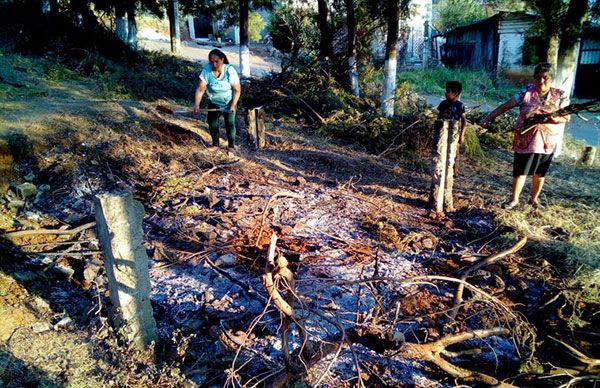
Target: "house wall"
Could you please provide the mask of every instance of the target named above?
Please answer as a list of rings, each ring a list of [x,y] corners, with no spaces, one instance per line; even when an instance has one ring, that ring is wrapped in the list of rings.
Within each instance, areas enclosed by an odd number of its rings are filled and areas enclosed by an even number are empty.
[[[467,29],[458,29],[446,35],[446,41],[441,48],[442,56],[442,61],[447,67],[454,68],[458,67],[467,68],[473,70],[494,70],[496,63],[495,46],[496,48],[496,19],[491,18],[485,22],[474,25]]]
[[[597,86],[600,85],[600,41],[595,38],[587,37],[581,40],[579,59],[574,88],[574,93],[577,97],[586,98],[600,98],[600,88]]]
[[[498,47],[497,70],[518,70],[522,68],[523,60],[523,48],[525,35],[531,27],[533,23],[532,17],[528,15],[510,14],[506,14],[499,19],[498,28]]]

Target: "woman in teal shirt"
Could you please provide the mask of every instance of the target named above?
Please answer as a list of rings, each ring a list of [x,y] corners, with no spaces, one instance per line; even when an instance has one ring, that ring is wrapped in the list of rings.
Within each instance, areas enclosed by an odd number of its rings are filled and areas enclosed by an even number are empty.
[[[213,49],[209,54],[209,63],[205,65],[199,77],[200,78],[198,86],[195,92],[194,113],[198,113],[200,109],[200,102],[206,91],[209,99],[207,119],[212,140],[213,146],[219,146],[219,119],[222,114],[224,118],[226,126],[228,142],[228,148],[231,150],[235,148],[236,125],[235,124],[235,111],[241,92],[239,76],[223,52],[217,49]]]

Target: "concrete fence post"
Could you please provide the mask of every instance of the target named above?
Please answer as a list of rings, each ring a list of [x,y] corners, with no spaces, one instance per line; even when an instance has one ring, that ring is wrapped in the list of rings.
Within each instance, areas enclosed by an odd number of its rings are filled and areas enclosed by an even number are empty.
[[[443,212],[444,195],[444,191],[446,175],[447,151],[448,143],[448,121],[436,120],[434,124],[433,150],[432,173],[432,181],[429,200],[431,207],[437,212]]]
[[[453,200],[453,191],[454,169],[454,165],[456,161],[456,156],[459,148],[458,144],[460,136],[460,126],[459,121],[451,120],[448,123],[448,143],[446,167],[446,176],[444,190],[444,207],[445,211],[454,211]]]
[[[117,329],[136,349],[143,349],[157,340],[157,329],[149,297],[150,293],[150,282],[148,266],[148,258],[143,243],[143,235],[142,222],[144,211],[142,205],[133,199],[132,194],[128,192],[118,192],[96,196],[94,200],[97,226],[97,234],[102,250],[108,281],[108,286],[112,307],[110,314]]]

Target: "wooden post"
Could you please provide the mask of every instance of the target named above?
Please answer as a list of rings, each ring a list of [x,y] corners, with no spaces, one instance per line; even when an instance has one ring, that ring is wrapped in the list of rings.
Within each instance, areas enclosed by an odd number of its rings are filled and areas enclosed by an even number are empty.
[[[596,153],[596,148],[592,146],[586,146],[583,153],[581,160],[582,164],[586,166],[592,166],[594,162]]]
[[[454,167],[458,150],[458,145],[460,134],[460,126],[458,121],[452,120],[448,120],[448,139],[447,158],[445,174],[446,174],[444,189],[444,207],[445,211],[454,211],[453,202],[453,189]]]
[[[248,110],[247,119],[248,125],[247,129],[249,137],[251,143],[254,147],[258,147],[257,136],[257,132],[256,127],[257,129],[256,120],[256,110],[254,109],[250,109]]]
[[[103,256],[108,279],[108,287],[112,304],[111,315],[118,331],[137,349],[143,349],[157,340],[157,330],[149,298],[150,290],[150,282],[148,266],[148,258],[143,243],[142,217],[144,212],[142,204],[133,200],[132,194],[128,192],[120,192],[112,194],[104,194],[94,198],[97,227],[97,235],[103,252]]]
[[[257,144],[258,148],[265,148],[266,144],[266,138],[264,118],[264,111],[262,108],[258,108],[257,111],[256,115],[257,129]]]
[[[264,111],[260,108],[253,108],[248,110],[248,132],[251,143],[257,148],[264,148],[266,145],[266,137],[264,119]]]
[[[432,181],[429,201],[432,208],[437,212],[443,212],[444,195],[444,191],[446,175],[448,136],[448,121],[436,120],[434,124],[433,152],[432,175]]]

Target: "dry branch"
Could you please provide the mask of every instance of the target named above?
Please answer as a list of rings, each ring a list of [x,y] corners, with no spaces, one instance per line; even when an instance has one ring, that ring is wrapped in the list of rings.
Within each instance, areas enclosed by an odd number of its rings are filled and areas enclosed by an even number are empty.
[[[478,269],[496,262],[501,259],[518,251],[527,243],[527,237],[524,237],[512,247],[503,251],[490,256],[476,263],[472,266],[466,269],[460,279],[463,282],[458,284],[455,297],[453,308],[449,313],[451,321],[455,319],[463,299],[464,288],[465,283],[464,283],[470,274]]]
[[[279,197],[289,197],[303,200],[304,196],[299,194],[287,191],[283,191],[273,194],[269,199],[262,214],[261,219],[259,231],[256,241],[255,246],[258,247],[259,245],[263,230],[265,218],[268,211],[273,200]]]
[[[0,237],[4,238],[11,239],[29,236],[50,235],[72,235],[80,232],[87,229],[93,228],[96,224],[95,222],[91,222],[75,228],[66,230],[44,229],[26,230],[11,232],[6,233],[0,236]]]
[[[491,376],[459,367],[449,362],[441,357],[447,346],[470,339],[481,338],[498,335],[506,335],[510,333],[509,330],[502,328],[491,328],[493,329],[478,330],[446,336],[434,342],[423,344],[406,343],[404,348],[405,350],[404,354],[412,358],[425,360],[434,364],[452,376],[467,381],[476,381],[491,385],[505,387],[512,387],[512,385],[501,382]]]

